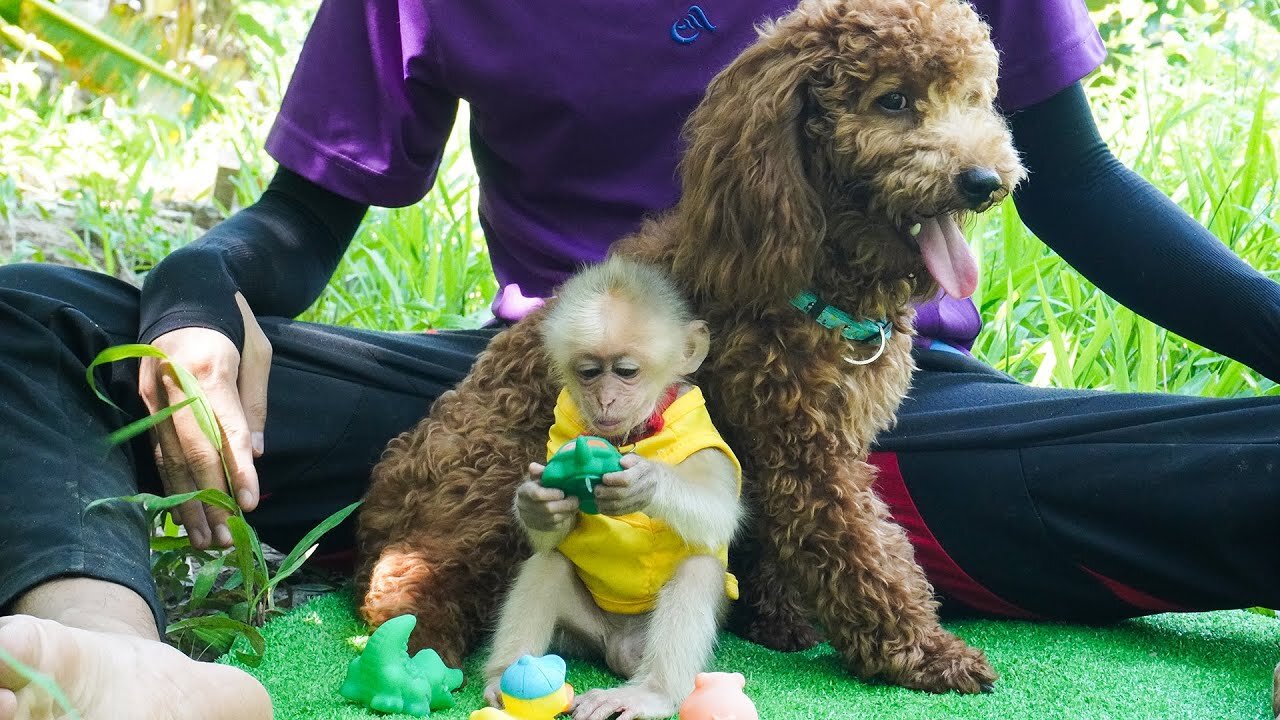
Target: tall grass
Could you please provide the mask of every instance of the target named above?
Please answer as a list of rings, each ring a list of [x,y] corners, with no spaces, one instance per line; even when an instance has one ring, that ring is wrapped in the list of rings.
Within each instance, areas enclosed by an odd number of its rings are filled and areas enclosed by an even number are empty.
[[[453,136],[435,184],[426,200],[410,207],[393,210],[374,209],[366,219],[324,294],[302,318],[308,320],[376,329],[415,330],[476,327],[489,318],[488,308],[497,289],[477,218],[478,186],[465,141],[466,114]]]
[[[1280,226],[1277,222],[1278,160],[1280,98],[1271,91],[1280,79],[1280,64],[1267,48],[1276,46],[1280,34],[1246,10],[1183,18],[1155,38],[1145,37],[1137,23],[1122,27],[1109,43],[1132,51],[1112,54],[1111,61],[1088,80],[1087,89],[1101,130],[1119,159],[1166,193],[1255,268],[1280,280]],[[983,255],[983,275],[977,300],[987,323],[975,346],[976,355],[1021,380],[1038,385],[1227,396],[1280,393],[1280,388],[1252,371],[1158,327],[1102,294],[1023,227],[1011,202],[981,218],[971,236]]]

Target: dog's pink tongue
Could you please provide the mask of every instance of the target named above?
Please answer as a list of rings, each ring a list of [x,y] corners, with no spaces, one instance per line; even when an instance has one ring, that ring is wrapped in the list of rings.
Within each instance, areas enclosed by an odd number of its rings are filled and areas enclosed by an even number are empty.
[[[943,215],[922,220],[920,231],[915,239],[918,244],[926,266],[932,276],[947,294],[955,298],[968,298],[976,290],[978,278],[977,264],[958,225],[950,215]]]

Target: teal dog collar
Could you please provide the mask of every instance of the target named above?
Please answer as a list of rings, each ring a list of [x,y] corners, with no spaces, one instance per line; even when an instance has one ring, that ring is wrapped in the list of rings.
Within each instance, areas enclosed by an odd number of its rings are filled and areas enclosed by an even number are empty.
[[[790,301],[794,306],[824,327],[835,330],[839,330],[845,339],[855,342],[870,342],[880,339],[881,344],[892,335],[892,324],[888,319],[872,320],[856,320],[843,311],[821,301],[816,294],[806,291],[799,294]]]

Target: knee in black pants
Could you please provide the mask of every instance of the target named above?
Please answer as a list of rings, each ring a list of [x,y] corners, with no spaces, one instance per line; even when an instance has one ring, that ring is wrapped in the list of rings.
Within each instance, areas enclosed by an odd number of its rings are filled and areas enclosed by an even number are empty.
[[[100,350],[135,338],[138,313],[138,290],[103,274],[44,264],[0,265],[0,442],[0,544],[0,607],[5,607],[29,589],[61,576],[93,577],[130,588],[149,601],[161,627],[165,616],[150,577],[146,523],[138,507],[115,504],[84,512],[84,508],[95,499],[137,492],[140,453],[132,447],[107,447],[106,435],[140,413],[136,390],[136,364],[116,363],[98,375],[113,398],[131,414],[126,416],[94,397],[84,377],[85,367]]]

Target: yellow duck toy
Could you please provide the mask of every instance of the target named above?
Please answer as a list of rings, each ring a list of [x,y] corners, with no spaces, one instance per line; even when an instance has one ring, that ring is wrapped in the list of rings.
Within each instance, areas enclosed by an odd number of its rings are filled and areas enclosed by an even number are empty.
[[[509,667],[502,675],[500,686],[503,709],[488,707],[470,713],[470,720],[549,720],[569,710],[574,696],[573,688],[565,682],[566,662],[557,655],[535,657],[526,654]]]

